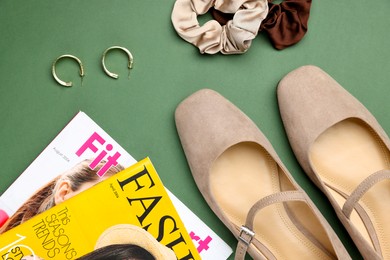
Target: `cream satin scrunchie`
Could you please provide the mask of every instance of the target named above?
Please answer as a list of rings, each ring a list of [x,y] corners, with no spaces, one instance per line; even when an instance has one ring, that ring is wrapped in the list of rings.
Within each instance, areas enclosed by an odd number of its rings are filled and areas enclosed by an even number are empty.
[[[268,13],[268,0],[176,0],[172,13],[171,18],[174,28],[181,37],[188,42],[198,47],[201,53],[215,54],[219,51],[224,54],[238,54],[245,53],[249,48],[252,41],[256,36],[262,21],[265,19]],[[213,20],[209,21],[202,26],[200,26],[196,16],[204,14],[213,6],[218,10],[225,13],[234,13],[233,19],[228,21],[226,25],[221,26],[217,21]]]

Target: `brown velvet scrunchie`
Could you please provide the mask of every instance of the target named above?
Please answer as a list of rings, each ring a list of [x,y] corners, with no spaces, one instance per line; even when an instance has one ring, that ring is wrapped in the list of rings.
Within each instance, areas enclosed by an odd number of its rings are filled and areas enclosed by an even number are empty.
[[[268,0],[269,12],[267,16],[260,26],[259,31],[265,31],[276,49],[281,50],[297,43],[303,38],[308,28],[308,22],[312,0],[286,0],[279,4],[273,4],[272,0]],[[212,8],[211,13],[215,19],[222,24],[224,24],[231,19],[231,14],[224,13]]]

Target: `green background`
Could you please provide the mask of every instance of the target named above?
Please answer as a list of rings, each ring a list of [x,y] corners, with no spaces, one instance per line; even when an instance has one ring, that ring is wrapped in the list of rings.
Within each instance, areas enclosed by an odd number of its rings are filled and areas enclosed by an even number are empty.
[[[354,259],[360,259],[359,254],[326,200],[313,185],[298,164],[291,150],[280,119],[275,90],[278,82],[285,74],[302,65],[311,64],[321,67],[357,98],[374,114],[385,130],[390,131],[390,122],[387,118],[390,75],[390,20],[388,16],[390,0],[378,0],[371,4],[363,0],[345,1],[331,0],[313,1],[309,23],[309,30],[303,40],[296,45],[281,51],[275,50],[264,34],[258,35],[248,52],[242,55],[201,55],[197,48],[181,39],[174,30],[170,18],[174,0],[118,0],[28,1],[0,0],[0,132],[0,194],[4,191],[50,142],[72,117],[80,110],[85,112],[137,159],[151,157],[165,185],[185,203],[234,249],[236,245],[235,239],[208,207],[198,190],[192,178],[175,128],[174,111],[179,102],[197,90],[204,88],[214,89],[231,101],[251,118],[268,138],[291,173],[313,199],[340,237]],[[134,68],[131,72],[131,78],[127,80],[126,55],[120,52],[114,52],[106,59],[109,69],[121,75],[118,80],[111,79],[103,73],[100,62],[103,51],[114,44],[128,48],[134,56]],[[86,74],[83,86],[80,85],[77,64],[70,60],[60,62],[57,67],[59,76],[66,81],[71,80],[75,83],[71,89],[56,84],[51,74],[51,64],[61,54],[72,54],[82,59]],[[207,15],[199,19],[203,22],[211,18]]]

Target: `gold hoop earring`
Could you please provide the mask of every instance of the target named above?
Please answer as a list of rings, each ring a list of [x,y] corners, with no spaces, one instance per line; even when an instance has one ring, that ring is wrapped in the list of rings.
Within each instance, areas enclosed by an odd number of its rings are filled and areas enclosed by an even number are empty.
[[[81,84],[81,86],[83,82],[83,78],[85,75],[84,70],[81,60],[76,57],[72,55],[67,54],[59,56],[53,63],[52,66],[52,74],[55,80],[61,85],[66,87],[70,87],[74,84],[71,82],[66,82],[58,78],[57,74],[56,73],[56,67],[55,69],[56,64],[60,59],[65,58],[71,58],[75,60],[79,65],[80,69]]]
[[[108,52],[113,49],[119,49],[125,52],[128,56],[129,61],[128,64],[129,73],[128,77],[130,77],[130,71],[133,67],[133,57],[130,51],[127,49],[123,47],[119,46],[112,46],[105,50],[102,56],[102,65],[105,73],[109,76],[115,79],[116,79],[120,76],[119,75],[111,72],[106,68],[105,63],[105,57]]]

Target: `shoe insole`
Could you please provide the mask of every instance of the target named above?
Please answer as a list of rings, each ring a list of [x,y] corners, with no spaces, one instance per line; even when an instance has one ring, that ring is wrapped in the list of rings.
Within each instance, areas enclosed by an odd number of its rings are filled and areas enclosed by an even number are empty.
[[[246,142],[232,146],[216,159],[210,173],[211,192],[219,206],[227,217],[239,229],[245,222],[248,211],[258,200],[272,194],[282,192],[281,187],[290,187],[290,191],[294,189],[291,183],[268,153],[259,145],[255,143]],[[307,230],[319,241],[324,245],[319,246],[301,232],[299,227],[286,210],[285,203],[277,203],[260,210],[256,216],[254,225],[255,237],[268,248],[277,259],[334,259],[334,252],[325,232],[308,206],[302,202],[288,202],[289,209]],[[257,255],[263,255],[257,251]]]
[[[378,136],[363,122],[357,119],[347,119],[336,124],[325,131],[314,143],[310,151],[310,160],[315,171],[321,178],[327,186],[327,188],[342,209],[346,199],[337,192],[340,191],[349,196],[356,187],[365,179],[372,174],[380,170],[389,169],[389,163],[390,153]],[[388,223],[388,215],[390,212],[390,182],[386,180],[375,184],[362,198],[358,203],[368,215],[373,225],[380,244],[384,259],[390,259],[390,226]],[[372,242],[364,223],[354,209],[350,218],[355,227],[359,230],[363,237],[372,245]]]

